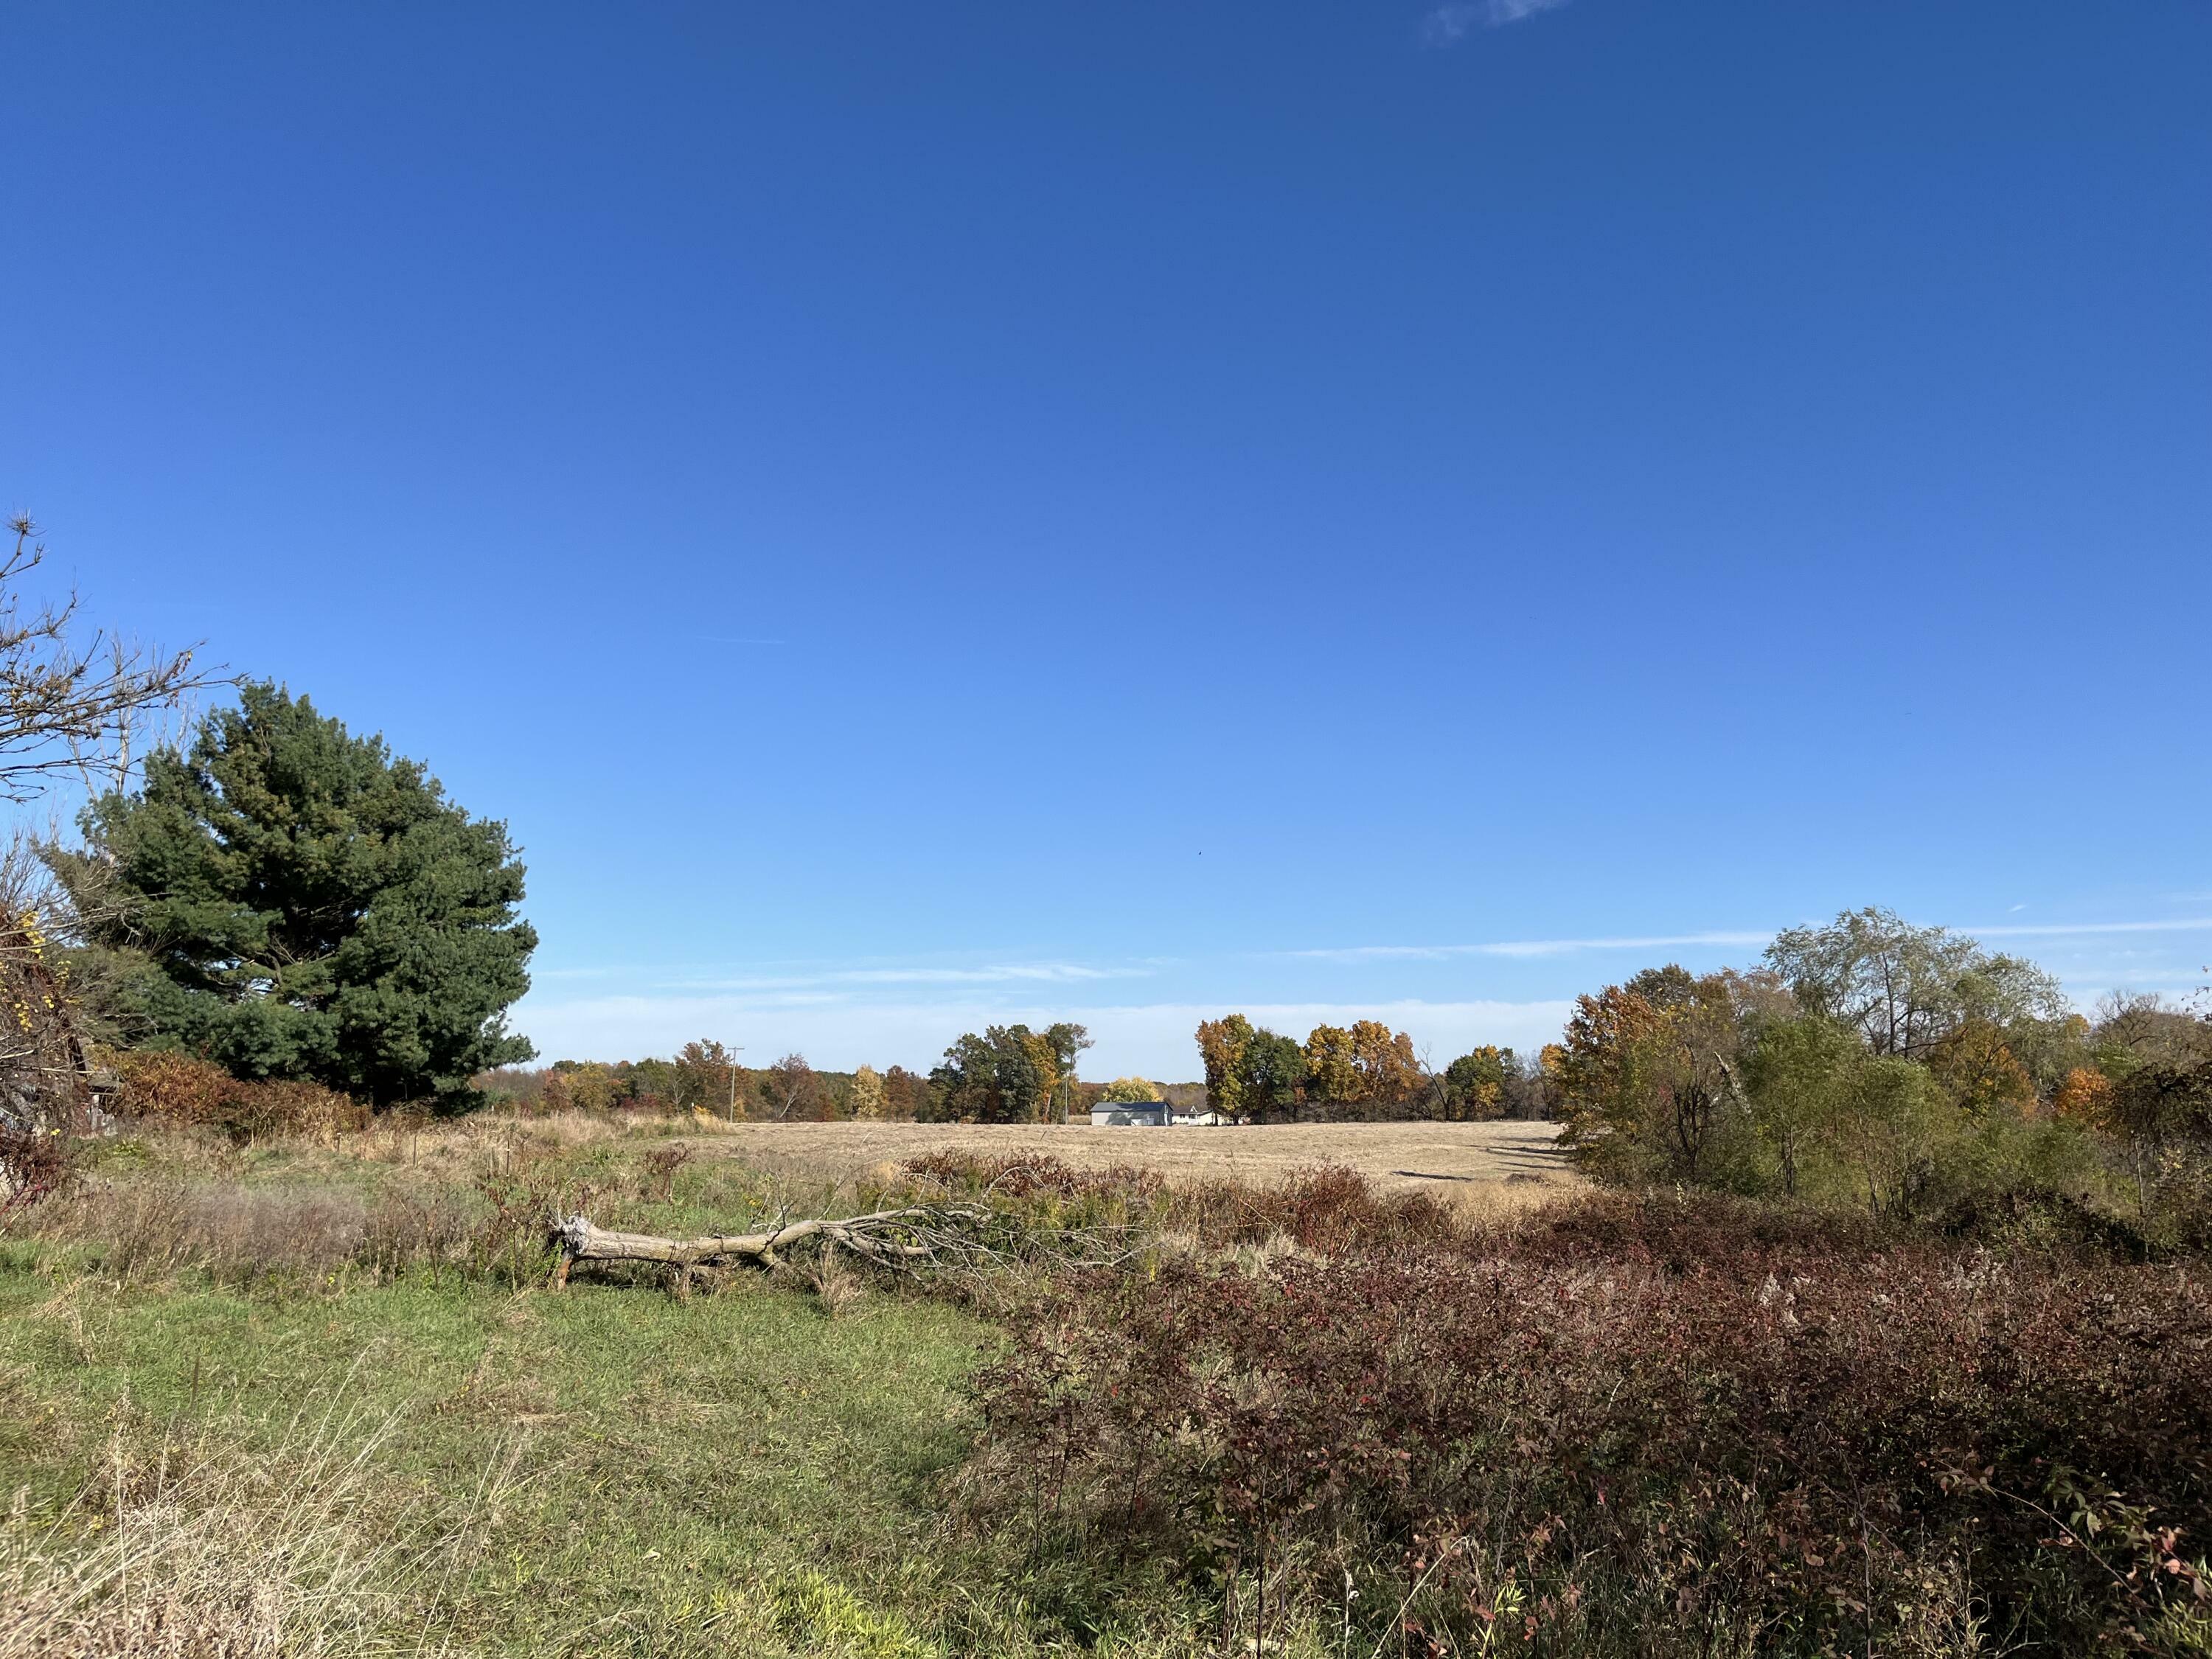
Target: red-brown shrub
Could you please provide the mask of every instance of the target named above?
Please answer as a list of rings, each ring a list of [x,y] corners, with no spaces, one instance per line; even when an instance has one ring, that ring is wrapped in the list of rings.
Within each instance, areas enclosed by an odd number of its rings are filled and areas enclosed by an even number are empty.
[[[222,1121],[242,1085],[224,1068],[188,1054],[170,1051],[128,1051],[113,1057],[113,1066],[121,1084],[112,1100],[117,1109],[131,1117],[186,1125],[216,1125]]]
[[[994,1195],[1012,1201],[1101,1218],[1153,1220],[1192,1234],[1205,1246],[1215,1248],[1289,1238],[1305,1249],[1325,1254],[1436,1243],[1462,1236],[1462,1226],[1451,1211],[1425,1194],[1379,1194],[1353,1170],[1328,1164],[1297,1170],[1280,1184],[1262,1187],[1218,1182],[1188,1188],[1171,1187],[1156,1170],[1125,1165],[1082,1170],[1048,1155],[987,1155],[942,1151],[907,1159],[899,1166],[904,1175],[964,1194]]]
[[[72,1172],[70,1149],[65,1137],[50,1129],[19,1129],[0,1125],[0,1214],[32,1206],[63,1189]]]
[[[2212,1537],[2212,1294],[2185,1270],[2064,1264],[1960,1249],[1850,1248],[1818,1219],[1603,1200],[1585,1215],[1542,1218],[1514,1235],[1279,1262],[1264,1276],[1170,1265],[1155,1277],[1064,1275],[1014,1318],[1016,1348],[981,1382],[989,1433],[966,1491],[976,1512],[1042,1528],[1048,1510],[1085,1549],[1182,1564],[1203,1583],[1291,1568],[1311,1597],[1340,1598],[1352,1577],[1383,1565],[1365,1605],[1404,1608],[1411,1650],[1600,1652],[1881,1650],[1981,1620],[1985,1640],[2054,1651],[2172,1645],[2172,1622],[2207,1595],[2195,1560]],[[1693,1246],[1701,1212],[1718,1236],[1703,1260]]]
[[[1042,1154],[981,1154],[943,1149],[903,1160],[899,1167],[902,1175],[965,1194],[991,1193],[1016,1201],[1046,1196],[1060,1200],[1102,1200],[1146,1206],[1163,1189],[1164,1182],[1156,1172],[1130,1166],[1115,1166],[1101,1170],[1079,1170],[1060,1158]]]
[[[1210,1247],[1264,1243],[1285,1236],[1309,1251],[1330,1255],[1446,1246],[1466,1237],[1464,1225],[1451,1210],[1425,1193],[1379,1193],[1354,1171],[1339,1165],[1320,1165],[1294,1171],[1281,1183],[1257,1188],[1222,1182],[1177,1191],[1170,1200],[1170,1216]]]
[[[219,1128],[242,1140],[287,1134],[327,1134],[366,1125],[369,1109],[341,1093],[309,1082],[240,1080],[211,1061],[172,1051],[132,1051],[116,1057],[115,1068],[121,1083],[112,1103],[125,1115],[147,1120]]]
[[[1564,1267],[1630,1264],[1670,1272],[1733,1272],[1757,1276],[1799,1260],[1866,1255],[1886,1249],[1905,1248],[1926,1236],[1885,1225],[1859,1210],[1838,1211],[1771,1200],[1741,1199],[1697,1189],[1646,1188],[1638,1190],[1601,1189],[1578,1195],[1575,1201],[1469,1225],[1467,1249],[1481,1259],[1505,1259]]]

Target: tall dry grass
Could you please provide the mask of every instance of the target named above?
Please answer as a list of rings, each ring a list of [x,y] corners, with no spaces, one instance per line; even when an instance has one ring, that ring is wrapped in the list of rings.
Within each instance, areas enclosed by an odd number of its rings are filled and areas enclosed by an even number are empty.
[[[511,1455],[488,1473],[473,1504],[459,1522],[441,1529],[426,1516],[391,1516],[374,1475],[394,1424],[364,1421],[359,1409],[331,1404],[313,1418],[302,1413],[269,1449],[249,1455],[206,1432],[137,1455],[118,1436],[78,1504],[54,1522],[33,1525],[20,1492],[0,1532],[0,1659],[311,1659],[319,1656],[452,1654],[459,1651],[439,1613],[439,1594],[475,1540],[477,1525],[513,1474]]]

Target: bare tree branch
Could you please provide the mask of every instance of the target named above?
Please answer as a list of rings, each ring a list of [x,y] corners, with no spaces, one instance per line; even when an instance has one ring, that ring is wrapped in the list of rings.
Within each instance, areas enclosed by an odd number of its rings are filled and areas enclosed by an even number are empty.
[[[125,779],[144,750],[133,741],[154,711],[179,709],[189,693],[218,684],[224,677],[195,667],[192,650],[173,653],[131,644],[101,629],[72,639],[79,601],[73,591],[65,600],[27,611],[20,592],[21,579],[42,562],[46,552],[31,519],[19,514],[6,522],[14,545],[0,556],[0,800],[20,803],[36,798],[54,776],[76,772],[91,786]]]

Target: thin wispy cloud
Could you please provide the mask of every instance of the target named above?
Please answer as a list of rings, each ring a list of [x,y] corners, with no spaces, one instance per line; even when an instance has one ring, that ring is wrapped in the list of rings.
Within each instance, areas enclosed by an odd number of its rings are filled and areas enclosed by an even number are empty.
[[[669,982],[684,989],[739,991],[775,990],[834,986],[960,986],[1032,982],[1071,983],[1144,976],[1152,971],[1146,968],[1100,968],[1069,963],[1005,963],[973,968],[896,967],[840,969],[795,974],[687,978]]]
[[[678,992],[790,992],[842,988],[1067,984],[1148,977],[1158,971],[1158,961],[1105,965],[1060,962],[1018,962],[958,966],[894,963],[844,967],[804,963],[785,968],[743,969],[715,964],[600,963],[539,969],[533,975],[540,981],[611,981],[644,990]]]
[[[1759,931],[1709,931],[1654,936],[1616,936],[1440,945],[1390,945],[1310,949],[1279,953],[1293,957],[1328,961],[1437,960],[1470,957],[1528,958],[1592,952],[1719,946],[1765,946],[1779,930],[1771,928]],[[1955,930],[1978,938],[2035,938],[2212,932],[2212,918],[2079,923],[2021,923],[1967,927]]]
[[[1435,945],[1378,945],[1301,950],[1283,954],[1302,958],[1339,961],[1445,959],[1462,957],[1538,957],[1589,951],[1667,949],[1685,946],[1735,946],[1767,944],[1773,936],[1773,929],[1760,932],[1719,931],[1660,936],[1607,937],[1504,941]]]
[[[2068,924],[2019,924],[1966,928],[1960,931],[1978,937],[2045,937],[2203,932],[2212,932],[2212,917],[2136,921]]]
[[[1499,27],[1565,5],[1568,0],[1455,0],[1434,8],[1424,17],[1422,31],[1424,41],[1431,46],[1446,46],[1458,43],[1477,27]]]

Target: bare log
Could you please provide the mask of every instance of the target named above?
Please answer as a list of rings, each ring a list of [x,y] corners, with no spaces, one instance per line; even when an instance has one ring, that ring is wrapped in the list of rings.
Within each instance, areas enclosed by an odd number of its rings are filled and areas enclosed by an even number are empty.
[[[651,1262],[674,1267],[682,1271],[744,1262],[773,1267],[781,1249],[810,1240],[851,1250],[860,1258],[886,1266],[909,1266],[948,1256],[969,1257],[988,1249],[981,1232],[993,1218],[988,1211],[970,1206],[927,1205],[880,1211],[854,1217],[787,1221],[762,1231],[678,1238],[620,1232],[598,1227],[582,1214],[569,1217],[554,1230],[562,1258],[556,1282],[565,1281],[567,1267],[579,1261]]]
[[[580,1262],[642,1262],[673,1268],[679,1295],[689,1286],[694,1273],[740,1265],[774,1267],[789,1247],[810,1244],[827,1253],[842,1248],[866,1264],[896,1272],[988,1269],[1046,1259],[1066,1267],[1097,1268],[1121,1266],[1135,1258],[1144,1244],[1139,1229],[1126,1224],[1048,1229],[1003,1209],[968,1201],[939,1201],[901,1206],[840,1218],[779,1219],[773,1226],[746,1233],[720,1233],[683,1238],[623,1232],[599,1227],[583,1215],[572,1215],[551,1229],[559,1255],[551,1280],[556,1290],[567,1284],[571,1267]]]

